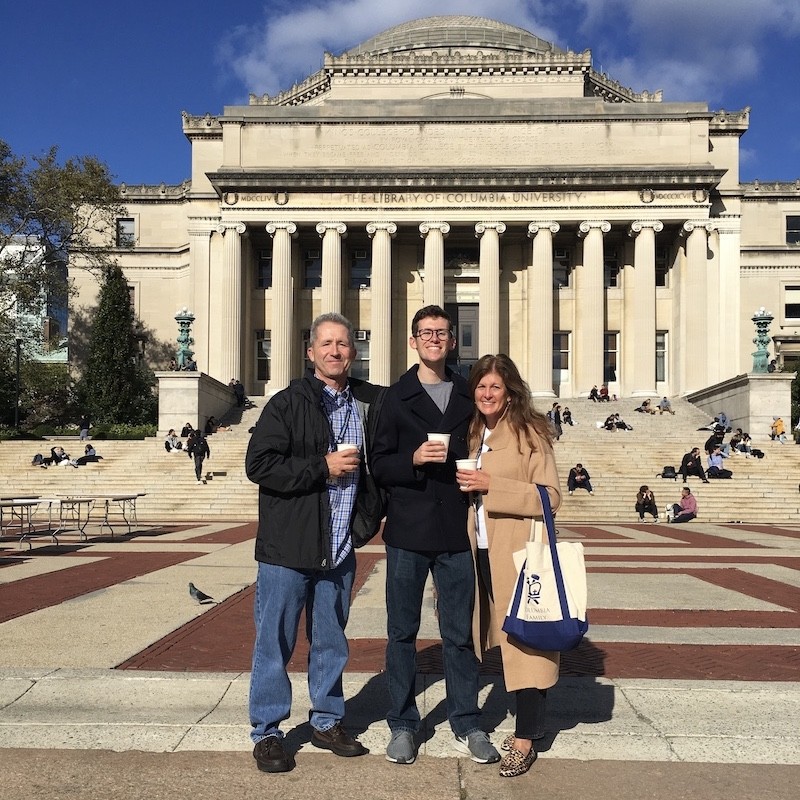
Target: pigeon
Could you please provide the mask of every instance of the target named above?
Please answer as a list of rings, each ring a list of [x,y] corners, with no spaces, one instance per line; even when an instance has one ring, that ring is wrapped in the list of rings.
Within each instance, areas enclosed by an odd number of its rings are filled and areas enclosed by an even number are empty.
[[[189,584],[189,590],[190,596],[201,604],[216,603],[213,598],[197,588],[191,581]]]

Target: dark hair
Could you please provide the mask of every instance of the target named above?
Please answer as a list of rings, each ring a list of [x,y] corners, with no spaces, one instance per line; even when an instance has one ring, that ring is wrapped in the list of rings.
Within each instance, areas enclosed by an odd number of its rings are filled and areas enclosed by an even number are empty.
[[[450,314],[438,305],[428,305],[418,310],[413,318],[411,326],[411,332],[412,336],[416,336],[418,332],[419,320],[429,317],[447,320],[448,328],[452,333],[453,327],[453,322]]]
[[[335,312],[329,312],[318,316],[313,320],[309,337],[309,346],[314,344],[319,326],[325,323],[332,323],[342,325],[347,329],[348,335],[348,343],[351,348],[355,348],[353,325],[347,318],[340,314]]]
[[[554,431],[547,417],[533,407],[529,387],[522,378],[514,362],[505,354],[489,355],[482,356],[471,369],[469,380],[470,392],[474,400],[475,390],[483,377],[492,372],[496,373],[503,379],[509,399],[506,415],[511,428],[518,438],[524,436],[531,450],[537,450],[532,431],[550,444],[554,437]],[[476,405],[470,422],[469,431],[470,450],[474,449],[477,444],[484,421],[483,416]]]
[[[639,490],[642,494],[648,491],[649,489],[650,488],[646,485],[642,485]]]

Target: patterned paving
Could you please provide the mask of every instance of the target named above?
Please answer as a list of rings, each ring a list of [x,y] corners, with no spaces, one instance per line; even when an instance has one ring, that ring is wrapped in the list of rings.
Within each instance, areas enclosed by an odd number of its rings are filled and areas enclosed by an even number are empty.
[[[790,681],[800,676],[800,527],[788,526],[743,525],[559,525],[559,536],[585,544],[590,586],[590,636],[578,649],[562,658],[562,675],[634,678]],[[19,549],[13,538],[0,539],[0,644],[5,623],[30,617],[33,626],[44,612],[57,624],[59,612],[73,601],[124,586],[144,592],[174,578],[175,569],[202,568],[207,584],[230,568],[250,575],[255,524],[201,523],[145,527],[125,537],[91,537],[87,543],[66,542],[57,547],[37,539],[32,550]],[[177,609],[174,628],[156,635],[137,652],[112,666],[129,670],[248,672],[252,645],[252,586],[246,581],[233,588],[220,604],[188,609],[194,618],[185,621],[187,608]],[[383,670],[385,614],[382,604],[385,557],[379,544],[359,552],[355,596],[349,630],[352,648],[348,671],[377,673]],[[428,606],[419,641],[418,669],[423,673],[441,673],[441,652],[432,611]],[[307,647],[302,632],[290,669],[305,671]],[[499,674],[499,655],[492,651],[483,662],[485,674]]]

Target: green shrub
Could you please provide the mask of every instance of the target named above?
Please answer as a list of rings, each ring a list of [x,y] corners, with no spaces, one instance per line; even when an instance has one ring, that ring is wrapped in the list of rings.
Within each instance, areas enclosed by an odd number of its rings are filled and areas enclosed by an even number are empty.
[[[91,438],[95,440],[141,440],[145,438],[155,436],[157,432],[157,425],[149,425],[114,424],[101,423],[93,425],[90,431]]]

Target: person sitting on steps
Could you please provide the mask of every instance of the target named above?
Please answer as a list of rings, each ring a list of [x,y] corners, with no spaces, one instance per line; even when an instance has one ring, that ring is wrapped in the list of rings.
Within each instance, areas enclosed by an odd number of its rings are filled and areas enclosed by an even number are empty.
[[[590,480],[590,476],[581,463],[577,463],[575,467],[571,468],[569,472],[567,481],[569,494],[572,495],[577,488],[581,488],[587,490],[590,495],[594,494]]]

